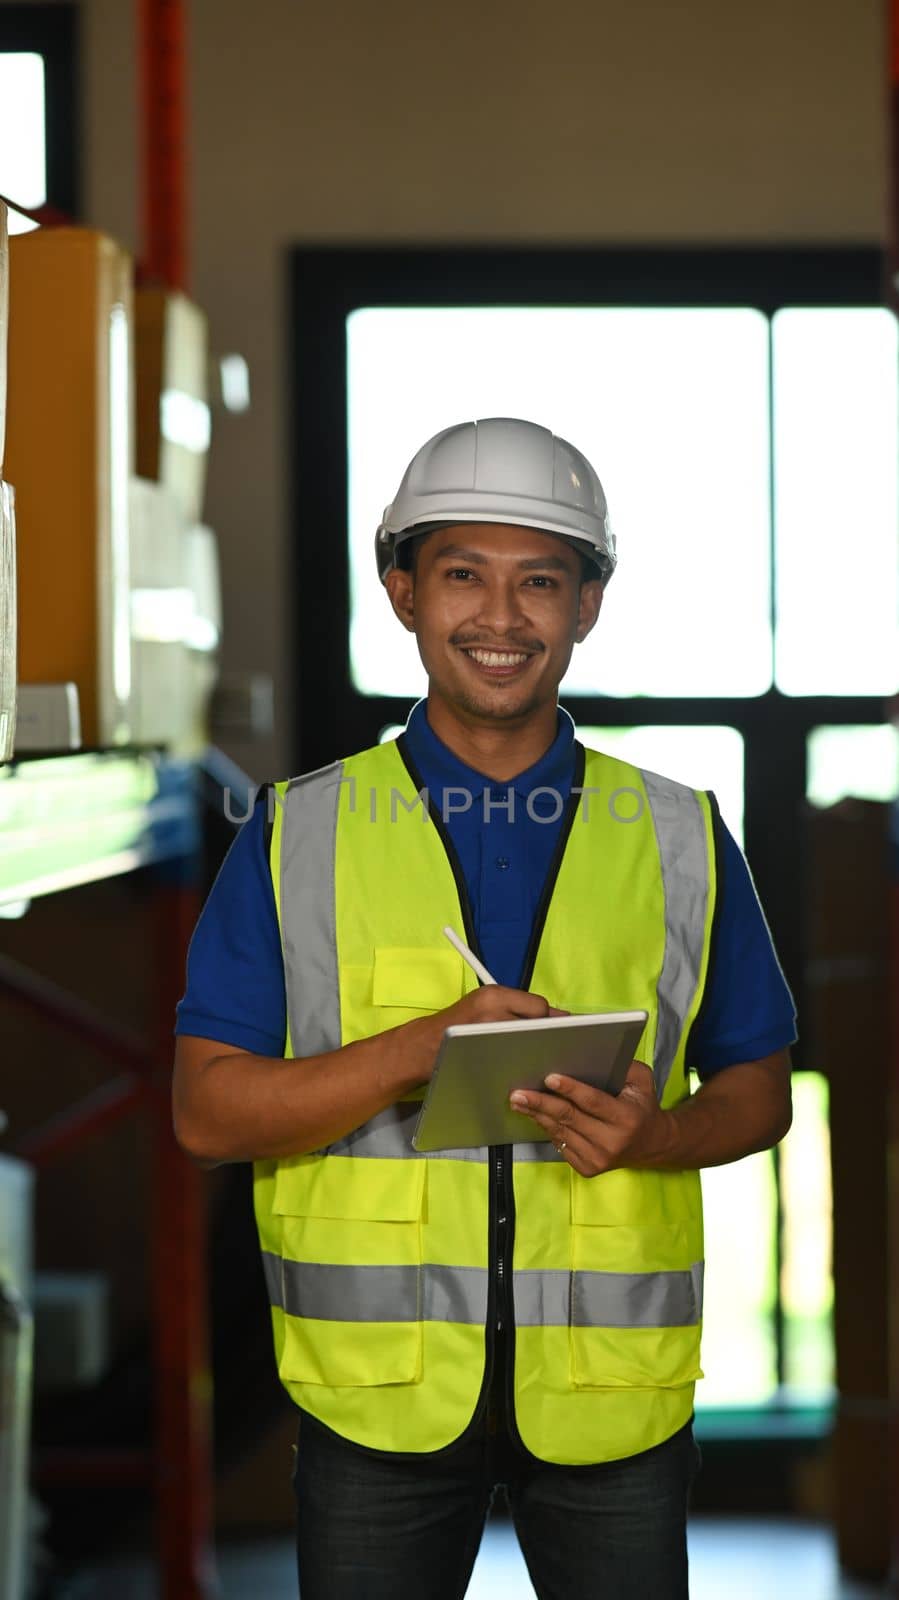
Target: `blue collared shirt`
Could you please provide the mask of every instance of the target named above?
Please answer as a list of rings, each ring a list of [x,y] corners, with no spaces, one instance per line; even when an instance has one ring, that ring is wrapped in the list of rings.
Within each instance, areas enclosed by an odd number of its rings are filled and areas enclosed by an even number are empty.
[[[462,762],[431,730],[423,700],[412,710],[404,738],[410,755],[427,788],[430,812],[442,816],[461,865],[484,962],[498,983],[514,987],[520,984],[532,928],[542,890],[558,841],[575,769],[574,724],[566,712],[559,709],[556,739],[538,762],[509,782],[497,783]]]
[[[431,730],[423,700],[412,710],[405,730],[409,754],[427,791],[430,809],[443,815],[464,876],[478,940],[486,964],[498,983],[519,985],[540,896],[559,837],[575,770],[574,723],[560,708],[555,741],[536,764],[509,782],[499,784],[464,764]],[[176,1033],[197,1035],[265,1055],[282,1056],[286,1031],[286,1008],[280,939],[265,840],[265,804],[259,801],[240,830],[215,881],[190,944],[186,992],[177,1009]],[[688,1041],[688,1063],[703,1079],[734,1062],[755,1060],[788,1046],[796,1040],[794,1009],[744,857],[722,823],[716,955],[701,1016]]]

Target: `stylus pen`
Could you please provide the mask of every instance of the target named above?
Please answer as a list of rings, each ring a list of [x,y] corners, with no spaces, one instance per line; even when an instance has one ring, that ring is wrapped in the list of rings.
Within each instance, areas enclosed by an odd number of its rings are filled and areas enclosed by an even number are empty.
[[[479,978],[484,985],[496,985],[496,981],[485,967],[470,949],[459,937],[450,926],[444,926],[442,931],[464,960]]]

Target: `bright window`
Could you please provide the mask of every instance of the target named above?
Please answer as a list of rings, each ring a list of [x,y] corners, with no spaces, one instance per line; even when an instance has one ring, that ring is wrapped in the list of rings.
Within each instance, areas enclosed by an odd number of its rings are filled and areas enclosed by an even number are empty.
[[[773,1317],[776,1300],[776,1179],[770,1152],[762,1152],[730,1164],[705,1169],[701,1174],[705,1231],[705,1293],[702,1362],[704,1378],[696,1387],[696,1406],[748,1405],[768,1402],[777,1390],[776,1349]]]
[[[815,805],[828,806],[848,796],[861,799],[890,800],[899,795],[899,730],[889,724],[817,727],[809,734],[807,750],[807,799]]]
[[[756,695],[771,683],[768,321],[753,309],[486,308],[364,308],[347,318],[349,523],[352,592],[351,663],[354,683],[362,693],[407,696],[423,693],[425,681],[413,640],[398,625],[377,580],[373,549],[376,526],[412,455],[428,437],[455,421],[496,414],[527,417],[570,439],[590,457],[605,487],[621,557],[595,632],[575,653],[564,692],[626,695]]]
[[[822,1074],[807,1071],[793,1075],[794,1125],[778,1150],[784,1224],[781,1275],[781,1301],[784,1314],[785,1346],[785,1383],[793,1400],[814,1402],[830,1396],[834,1382],[832,1242],[832,1201],[827,1080]]]
[[[786,694],[875,695],[893,693],[899,686],[899,483],[897,379],[899,348],[896,319],[887,309],[786,309],[774,316],[772,330],[776,627],[776,681]]]
[[[489,415],[522,415],[543,423],[584,449],[603,478],[621,560],[595,633],[576,650],[564,688],[568,695],[751,696],[769,688],[774,649],[777,686],[787,694],[885,694],[899,688],[899,464],[895,442],[899,432],[899,339],[894,315],[880,308],[787,308],[769,320],[750,308],[482,308],[362,308],[347,318],[349,525],[352,588],[351,663],[354,685],[363,693],[411,697],[424,691],[424,676],[412,639],[399,628],[377,583],[372,551],[375,526],[410,457],[425,439],[454,420]],[[773,645],[770,624],[772,548],[777,622]]]
[[[760,1404],[783,1398],[808,1404],[826,1404],[832,1397],[834,1377],[833,1333],[832,1222],[827,1086],[820,1073],[804,1072],[793,1075],[794,1123],[773,1157],[769,1151],[702,1172],[706,1249],[705,1306],[702,1363],[705,1379],[697,1385],[697,1408]],[[774,1316],[777,1294],[777,1168],[783,1219],[780,1295],[784,1319],[784,1389],[778,1386]]]
[[[714,790],[725,823],[741,846],[743,841],[744,742],[741,734],[733,727],[712,725],[680,726],[596,727],[578,725],[578,737],[586,744],[649,770],[657,772],[695,788]]]
[[[43,56],[31,52],[0,52],[0,193],[31,210],[46,203],[45,99]],[[21,231],[19,220],[12,213],[9,222],[9,232]]]

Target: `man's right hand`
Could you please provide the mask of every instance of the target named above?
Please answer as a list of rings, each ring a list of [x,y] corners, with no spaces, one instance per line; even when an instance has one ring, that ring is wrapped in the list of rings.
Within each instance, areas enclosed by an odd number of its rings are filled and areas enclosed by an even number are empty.
[[[177,1037],[173,1093],[176,1137],[184,1150],[202,1165],[261,1159],[280,1159],[322,1149],[356,1128],[430,1078],[443,1032],[452,1023],[489,1022],[567,1014],[552,1008],[543,997],[507,987],[485,985],[444,1010],[318,1055],[304,1058],[265,1057],[203,1037],[184,1035]]]
[[[428,1017],[414,1020],[391,1030],[391,1043],[396,1052],[396,1059],[410,1088],[429,1080],[433,1071],[439,1046],[445,1031],[450,1025],[466,1023],[485,1023],[568,1015],[566,1011],[554,1007],[542,996],[518,989],[497,985],[485,985],[471,992],[452,1005]]]

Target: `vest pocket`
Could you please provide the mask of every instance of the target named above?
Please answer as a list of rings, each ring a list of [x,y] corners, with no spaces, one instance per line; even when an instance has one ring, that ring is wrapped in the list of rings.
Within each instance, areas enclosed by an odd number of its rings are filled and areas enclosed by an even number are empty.
[[[371,962],[367,965],[342,963],[340,967],[341,1010],[344,1042],[370,1036],[446,1008],[462,997],[466,989],[462,959],[448,945],[446,950],[396,946],[379,946],[374,949]]]
[[[284,1331],[278,1370],[283,1381],[336,1387],[402,1384],[420,1381],[422,1362],[422,1220],[424,1211],[426,1162],[326,1156],[279,1163],[273,1207],[281,1228],[280,1289]]]
[[[273,1213],[284,1218],[298,1217],[346,1221],[419,1222],[423,1214],[427,1163],[417,1159],[307,1155],[280,1161],[276,1171],[272,1209]]]
[[[570,1335],[570,1373],[572,1386],[577,1389],[636,1388],[675,1388],[685,1386],[704,1376],[699,1364],[700,1328],[638,1329],[572,1328]]]
[[[372,1001],[374,1006],[429,1011],[443,1009],[462,997],[463,990],[463,964],[460,956],[452,949],[431,949],[416,947],[376,947],[372,977]]]
[[[702,1376],[699,1361],[702,1307],[701,1230],[688,1222],[601,1226],[573,1223],[569,1305],[570,1380],[575,1388],[680,1387]]]

